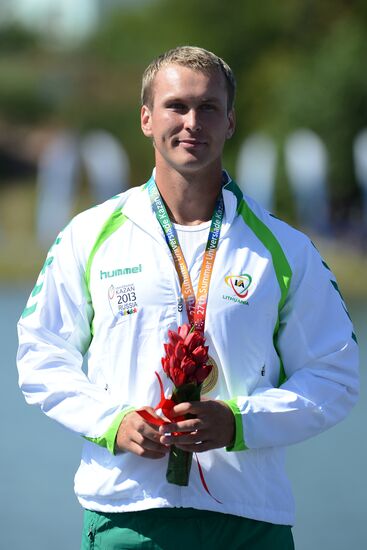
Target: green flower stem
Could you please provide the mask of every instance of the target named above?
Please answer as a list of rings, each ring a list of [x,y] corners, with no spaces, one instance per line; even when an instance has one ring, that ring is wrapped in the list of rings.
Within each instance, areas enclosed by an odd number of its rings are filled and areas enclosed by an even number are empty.
[[[166,476],[167,482],[181,486],[188,486],[191,466],[192,462],[192,452],[183,451],[172,444],[170,451]],[[186,384],[178,388],[174,388],[172,399],[177,403],[196,401],[200,401],[200,395],[201,387],[194,384]],[[186,418],[192,417],[192,415],[187,415]]]

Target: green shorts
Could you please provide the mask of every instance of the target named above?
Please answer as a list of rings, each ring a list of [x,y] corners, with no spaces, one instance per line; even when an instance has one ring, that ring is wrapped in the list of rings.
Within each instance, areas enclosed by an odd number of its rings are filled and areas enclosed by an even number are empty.
[[[198,510],[190,508],[164,508],[136,512],[118,513],[102,513],[86,510],[84,514],[84,524],[81,550],[122,550],[133,549],[156,550],[267,550],[295,550],[290,526],[278,525],[216,512]]]

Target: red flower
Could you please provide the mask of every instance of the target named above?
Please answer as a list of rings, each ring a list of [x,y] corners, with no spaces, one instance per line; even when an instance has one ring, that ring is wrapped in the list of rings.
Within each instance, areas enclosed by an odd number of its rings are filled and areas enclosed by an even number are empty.
[[[197,363],[202,364],[206,362],[208,358],[208,348],[209,347],[200,345],[193,350],[191,355],[192,355]]]
[[[181,339],[185,340],[186,336],[190,333],[191,329],[190,325],[188,324],[183,324],[182,326],[178,328],[178,333],[172,333],[179,335]]]
[[[185,345],[188,347],[190,352],[191,352],[196,348],[204,343],[204,339],[200,333],[196,331],[194,331],[190,333],[186,337],[184,341]]]
[[[162,367],[167,376],[171,379],[176,388],[189,383],[200,385],[209,374],[212,368],[211,365],[207,365],[208,357],[208,346],[205,346],[205,339],[201,333],[195,330],[192,330],[189,324],[184,324],[175,332],[171,330],[168,331],[169,342],[163,345],[167,356],[162,358]]]
[[[190,357],[187,356],[183,358],[181,362],[181,367],[184,372],[186,372],[187,375],[191,375],[195,372],[196,366],[196,364],[194,360]]]
[[[202,383],[207,377],[210,373],[212,369],[212,365],[202,365],[196,370],[195,374],[196,382],[198,385]]]

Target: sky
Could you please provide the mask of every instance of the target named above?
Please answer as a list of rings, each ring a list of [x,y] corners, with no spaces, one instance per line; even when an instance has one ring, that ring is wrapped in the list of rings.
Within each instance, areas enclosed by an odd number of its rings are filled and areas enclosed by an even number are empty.
[[[140,8],[155,0],[0,0],[0,23],[15,19],[26,25],[37,29],[44,33],[47,37],[53,39],[60,44],[65,45],[78,43],[97,27],[105,13],[115,6],[125,7],[130,6]]]
[[[98,0],[2,0],[0,2],[0,10],[2,11],[3,18],[11,16],[25,24],[41,30],[45,30],[46,34],[54,35],[55,39],[77,41],[85,36],[94,28],[98,21]]]

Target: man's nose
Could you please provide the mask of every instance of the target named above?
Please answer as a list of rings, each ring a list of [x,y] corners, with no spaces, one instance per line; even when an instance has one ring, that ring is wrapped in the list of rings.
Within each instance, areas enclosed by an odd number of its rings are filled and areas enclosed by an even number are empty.
[[[192,109],[188,110],[185,116],[185,128],[193,132],[197,132],[201,130],[201,124],[199,114],[196,109]]]

